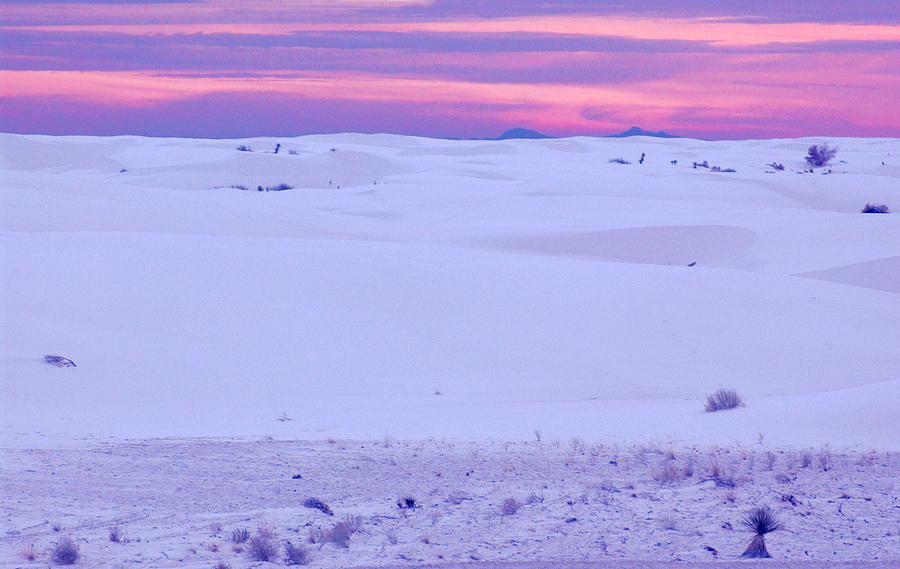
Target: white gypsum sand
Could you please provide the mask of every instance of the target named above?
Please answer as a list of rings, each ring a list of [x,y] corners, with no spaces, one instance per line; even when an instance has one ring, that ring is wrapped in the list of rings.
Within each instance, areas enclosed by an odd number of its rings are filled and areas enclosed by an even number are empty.
[[[236,568],[252,562],[230,548],[231,528],[269,523],[281,540],[305,541],[311,528],[358,514],[363,524],[346,549],[314,544],[312,564],[320,567],[454,561],[520,561],[631,559],[703,561],[737,558],[751,537],[738,527],[741,516],[756,504],[776,507],[787,529],[767,535],[768,550],[782,562],[898,560],[897,464],[900,388],[900,222],[895,214],[861,214],[867,202],[900,209],[900,141],[893,139],[816,139],[710,142],[685,139],[573,139],[526,141],[447,141],[385,135],[327,135],[292,139],[210,140],[25,136],[0,134],[0,239],[2,258],[0,418],[6,535],[0,536],[0,564],[21,564],[31,544],[39,564],[64,530],[80,544],[85,564],[207,567],[222,558]],[[706,480],[709,457],[723,452],[745,479],[727,491]],[[649,449],[673,450],[681,473],[692,455],[695,475],[660,484],[654,477],[665,457]],[[746,404],[734,410],[704,413],[704,397],[721,387],[736,389]],[[831,166],[808,171],[806,148],[823,140],[841,147]],[[546,499],[510,517],[495,514],[507,497],[523,501],[543,488]],[[296,502],[318,493],[340,514],[327,520]],[[393,503],[403,493],[417,494],[424,507],[401,513]],[[834,467],[801,466],[803,455],[827,453]],[[78,367],[56,367],[43,361],[46,354],[71,358]],[[131,541],[110,543],[107,532],[120,523]],[[314,486],[289,478],[290,471],[314,472]],[[760,464],[771,451],[783,464],[770,472]],[[445,501],[456,491],[473,495],[457,505]],[[597,491],[607,477],[618,492]],[[383,448],[370,441],[410,441]],[[701,161],[733,173],[692,166]],[[481,469],[463,478],[470,461]],[[394,527],[396,545],[382,533]]]

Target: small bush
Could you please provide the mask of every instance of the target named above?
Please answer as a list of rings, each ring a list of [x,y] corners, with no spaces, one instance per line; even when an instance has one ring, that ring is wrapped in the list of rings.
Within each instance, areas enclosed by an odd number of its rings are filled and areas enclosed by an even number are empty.
[[[279,548],[277,543],[272,535],[260,533],[252,537],[248,540],[247,551],[252,559],[258,561],[272,561],[277,557]]]
[[[108,536],[110,541],[116,543],[121,543],[123,539],[123,534],[121,526],[116,525],[109,528]]]
[[[804,158],[811,166],[816,167],[824,166],[834,158],[838,151],[838,147],[831,147],[825,143],[821,145],[813,145],[808,148],[808,155]]]
[[[33,544],[30,545],[23,549],[19,552],[21,557],[25,560],[29,561],[33,561],[37,558],[37,553]]]
[[[613,163],[626,165],[631,164],[631,162],[621,157],[610,159],[609,158],[609,163]]]
[[[51,549],[51,559],[53,563],[61,565],[74,565],[78,560],[80,555],[78,545],[71,539],[65,536]]]
[[[247,542],[250,536],[250,531],[246,528],[240,528],[232,531],[232,543],[239,544]]]
[[[656,467],[651,469],[651,477],[662,486],[674,484],[682,479],[682,474],[671,459],[663,459]]]
[[[350,538],[362,526],[362,518],[359,516],[348,516],[345,520],[337,523],[324,535],[323,543],[328,542],[333,543],[341,547],[348,548]]]
[[[316,509],[328,515],[333,515],[333,512],[329,506],[321,500],[315,497],[310,497],[304,501],[303,506],[307,508]]]
[[[70,359],[62,356],[49,354],[44,356],[44,359],[46,363],[60,367],[77,367],[75,363]]]
[[[722,388],[707,397],[705,405],[706,412],[713,412],[722,410],[733,409],[744,404],[742,397],[734,390]]]
[[[509,497],[502,502],[500,510],[501,514],[507,516],[516,514],[518,510],[521,506],[521,503],[517,499],[513,497]]]
[[[784,171],[785,167],[782,163],[773,162],[766,165],[771,166],[774,170],[779,171]]]
[[[861,211],[863,213],[882,213],[884,214],[889,213],[889,209],[887,205],[883,204],[871,204],[867,203]]]
[[[252,152],[252,148],[246,145],[240,145],[236,148],[238,151],[247,152]]]
[[[678,530],[678,520],[675,516],[671,515],[663,515],[658,521],[661,528],[665,530]]]
[[[288,565],[306,565],[309,561],[309,554],[307,548],[301,544],[301,545],[296,546],[289,541],[285,542],[285,555],[284,562]]]

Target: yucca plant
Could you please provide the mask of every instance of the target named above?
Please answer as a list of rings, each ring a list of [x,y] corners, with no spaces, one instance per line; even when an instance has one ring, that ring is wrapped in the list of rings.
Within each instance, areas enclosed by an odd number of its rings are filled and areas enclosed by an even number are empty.
[[[772,558],[766,548],[764,535],[782,528],[781,524],[777,521],[773,512],[767,506],[753,508],[742,520],[742,524],[755,533],[753,538],[747,548],[741,556],[745,558]]]

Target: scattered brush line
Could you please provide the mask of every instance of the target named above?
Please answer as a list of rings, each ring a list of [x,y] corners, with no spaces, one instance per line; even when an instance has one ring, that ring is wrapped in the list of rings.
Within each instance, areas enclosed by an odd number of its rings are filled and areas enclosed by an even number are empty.
[[[246,191],[269,192],[283,191],[287,190],[294,189],[294,187],[286,183],[282,183],[277,185],[271,186],[264,186],[260,185],[255,188],[255,190],[247,187],[247,186],[239,184],[232,185],[231,188]]]

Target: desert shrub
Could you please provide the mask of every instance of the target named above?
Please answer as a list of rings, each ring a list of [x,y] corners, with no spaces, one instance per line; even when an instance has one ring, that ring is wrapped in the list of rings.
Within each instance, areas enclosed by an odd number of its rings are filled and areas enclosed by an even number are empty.
[[[80,557],[78,545],[70,537],[64,537],[51,549],[51,559],[53,563],[61,565],[72,565],[76,563]]]
[[[713,457],[710,461],[710,471],[711,477],[717,486],[727,488],[734,488],[736,484],[733,468],[728,467],[720,463],[717,457]]]
[[[264,191],[281,191],[293,189],[293,187],[285,183],[283,183],[273,186],[266,186]]]
[[[818,457],[820,465],[823,471],[829,471],[833,466],[833,459],[832,455],[830,451],[827,447],[822,447]]]
[[[116,543],[121,543],[123,539],[123,534],[121,526],[115,525],[109,528],[108,536],[110,541]]]
[[[77,367],[75,363],[70,359],[62,356],[49,354],[44,356],[44,361],[49,364],[54,365],[58,367]]]
[[[663,515],[658,521],[660,527],[665,530],[678,530],[678,520],[675,516],[671,515]]]
[[[250,536],[250,531],[246,528],[240,528],[232,531],[232,542],[236,544],[244,543],[248,540]]]
[[[412,509],[416,508],[416,501],[414,497],[408,496],[399,498],[396,502],[398,508],[403,509]]]
[[[774,170],[779,171],[784,171],[785,167],[782,163],[773,162],[766,165],[771,166]]]
[[[694,162],[693,164],[693,168],[695,169],[699,167],[700,168],[709,168],[709,166],[708,161],[704,160],[703,162]]]
[[[831,147],[827,144],[822,144],[820,145],[813,145],[808,148],[808,155],[804,158],[811,166],[816,167],[824,166],[834,158],[838,151],[838,147]]]
[[[631,162],[627,160],[626,161],[623,157],[619,157],[617,158],[609,159],[609,163],[613,163],[626,165],[631,164]]]
[[[396,545],[399,543],[399,537],[398,532],[396,528],[388,528],[384,533],[387,540],[389,544]]]
[[[240,190],[244,191],[248,191],[248,190],[247,186],[240,184],[234,184],[230,186],[232,187],[231,188]]]
[[[467,493],[462,491],[453,491],[448,495],[447,500],[451,504],[458,505],[466,500],[472,500],[471,496]]]
[[[248,553],[253,560],[260,561],[272,561],[277,557],[279,549],[278,545],[273,536],[266,533],[261,532],[250,538],[247,543],[247,549]]]
[[[776,460],[776,457],[774,453],[768,450],[765,454],[766,468],[768,471],[772,471]]]
[[[867,203],[861,211],[863,213],[889,213],[889,209],[887,205],[883,204],[873,204]]]
[[[318,510],[328,515],[333,515],[333,512],[329,506],[321,500],[315,497],[310,497],[304,501],[303,506],[309,508]]]
[[[742,520],[742,524],[749,529],[755,534],[750,544],[742,555],[742,557],[753,558],[770,558],[771,556],[766,549],[764,536],[768,533],[781,529],[781,524],[777,520],[772,512],[767,506],[753,508]]]
[[[663,459],[656,467],[651,469],[651,477],[662,486],[674,484],[682,478],[681,473],[672,460],[667,459]]]
[[[37,553],[33,544],[32,544],[22,549],[19,553],[21,557],[25,560],[29,561],[33,561],[37,558]]]
[[[301,544],[296,546],[288,540],[285,544],[285,549],[284,562],[288,565],[306,565],[309,561],[309,554],[307,548]]]
[[[362,526],[362,518],[359,516],[347,516],[346,519],[334,525],[323,537],[323,543],[328,542],[333,543],[341,547],[348,548],[350,538]]]
[[[239,151],[246,152],[252,152],[252,148],[246,145],[241,144],[243,145],[239,145],[236,149]]]
[[[722,388],[718,390],[714,393],[707,396],[705,407],[706,412],[713,412],[721,410],[733,409],[743,405],[743,398],[734,390]]]
[[[510,497],[505,499],[501,505],[500,511],[502,515],[512,515],[516,514],[518,510],[521,506],[521,504],[515,497]]]

